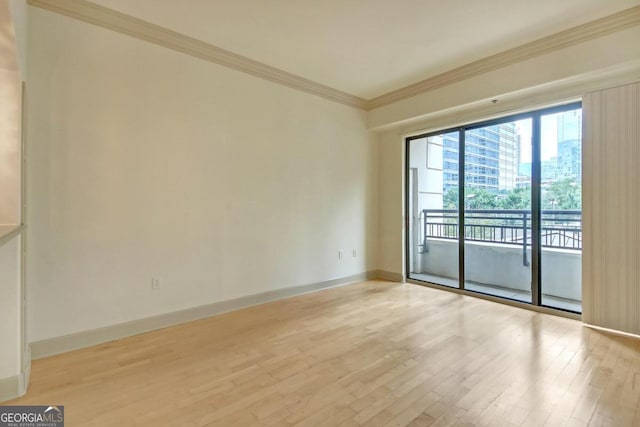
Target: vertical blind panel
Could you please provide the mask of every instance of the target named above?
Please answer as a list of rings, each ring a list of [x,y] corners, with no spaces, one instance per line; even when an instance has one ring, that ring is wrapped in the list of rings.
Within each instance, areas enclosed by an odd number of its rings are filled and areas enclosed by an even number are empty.
[[[587,94],[583,99],[583,318],[586,323],[640,335],[640,83],[628,85]]]

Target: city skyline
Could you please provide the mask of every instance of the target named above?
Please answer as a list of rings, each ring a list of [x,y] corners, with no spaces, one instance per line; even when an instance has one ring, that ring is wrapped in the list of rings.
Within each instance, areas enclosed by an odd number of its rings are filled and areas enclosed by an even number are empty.
[[[482,188],[495,193],[504,193],[516,188],[526,187],[530,185],[531,171],[531,133],[532,123],[531,118],[468,130],[465,134],[465,185]],[[582,110],[575,110],[547,115],[541,118],[541,168],[542,180],[549,182],[554,180],[570,178],[579,181],[581,177],[582,154]],[[458,161],[459,153],[458,132],[443,134],[443,191],[458,186]]]
[[[519,136],[518,136],[515,122],[510,122],[468,130],[465,134],[465,181],[478,187],[493,191],[507,191],[516,187],[518,172],[518,158],[520,157]],[[458,186],[459,143],[457,133],[442,134],[443,142],[443,158],[444,190]]]
[[[581,126],[582,113],[579,109],[542,117],[541,148],[543,152],[541,156],[541,174],[543,181],[569,178],[577,180],[581,179],[582,159],[582,130]],[[520,162],[519,169],[519,175],[531,177],[531,162]]]

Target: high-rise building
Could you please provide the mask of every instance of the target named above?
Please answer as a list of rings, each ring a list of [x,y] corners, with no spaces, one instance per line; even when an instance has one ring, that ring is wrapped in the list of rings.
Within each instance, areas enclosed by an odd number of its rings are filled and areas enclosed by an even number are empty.
[[[557,158],[558,178],[571,178],[579,181],[581,177],[582,161],[582,117],[581,110],[576,110],[558,115],[557,122],[558,160]]]
[[[558,174],[560,178],[571,178],[579,181],[581,176],[582,162],[581,148],[582,148],[581,140],[574,140],[564,140],[558,142]]]
[[[560,142],[567,140],[582,140],[582,109],[577,110],[569,111],[557,115],[557,141]]]
[[[559,173],[558,161],[558,157],[551,157],[550,159],[542,160],[541,163],[541,174],[543,182],[556,180],[561,177]],[[518,187],[527,187],[531,186],[532,166],[531,162],[527,162],[523,163],[520,163],[519,168]]]
[[[519,140],[515,123],[511,122],[469,130],[465,134],[465,181],[466,185],[485,189],[493,192],[508,191],[516,187],[520,154],[519,149]],[[458,133],[443,134],[443,167],[444,189],[457,188],[458,184],[458,158],[459,154]]]
[[[459,171],[458,167],[459,163],[459,151],[458,132],[451,133],[442,135],[443,153],[443,189],[445,192],[451,188],[458,188],[458,183]]]

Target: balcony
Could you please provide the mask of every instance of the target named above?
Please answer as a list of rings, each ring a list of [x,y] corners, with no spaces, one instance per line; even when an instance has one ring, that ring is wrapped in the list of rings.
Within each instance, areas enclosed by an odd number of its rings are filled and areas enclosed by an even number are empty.
[[[527,302],[531,302],[531,247],[532,243],[531,222],[531,212],[526,210],[465,210],[465,289]],[[560,210],[542,210],[541,215],[541,246],[542,250],[541,267],[542,299],[543,305],[579,312],[581,311],[581,274],[582,220],[580,211]],[[457,210],[447,209],[426,209],[421,212],[420,233],[422,240],[412,261],[413,270],[410,277],[458,288],[458,262],[459,214]]]

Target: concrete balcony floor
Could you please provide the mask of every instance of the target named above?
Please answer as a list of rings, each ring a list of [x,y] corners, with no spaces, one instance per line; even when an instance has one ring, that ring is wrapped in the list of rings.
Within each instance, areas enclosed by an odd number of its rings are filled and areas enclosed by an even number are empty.
[[[471,291],[528,303],[531,303],[531,292],[505,287],[472,282],[465,282],[465,289]],[[545,294],[543,291],[542,300],[542,305],[550,307],[580,313],[582,310],[581,301],[571,299],[567,299]],[[412,279],[454,288],[458,288],[458,280],[430,274],[412,272],[408,275]]]

